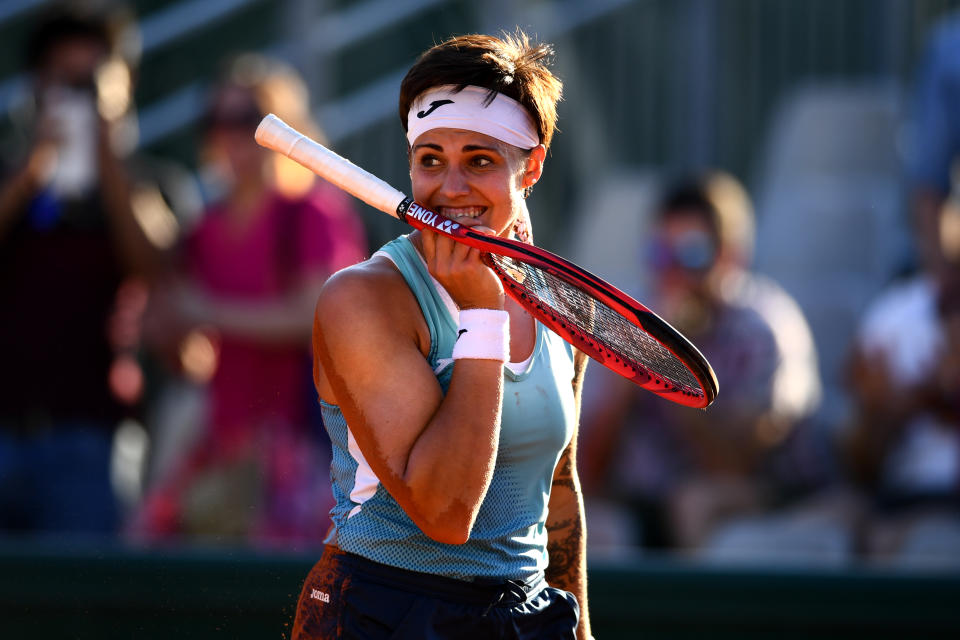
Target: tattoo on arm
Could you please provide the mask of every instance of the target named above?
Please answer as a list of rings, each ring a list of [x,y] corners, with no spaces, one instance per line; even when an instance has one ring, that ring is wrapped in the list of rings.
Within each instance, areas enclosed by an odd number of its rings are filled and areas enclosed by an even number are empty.
[[[577,434],[575,430],[571,440],[559,461],[553,477],[547,523],[548,539],[547,547],[549,563],[544,576],[550,585],[573,593],[579,602],[581,614],[577,634],[579,640],[591,638],[589,610],[587,600],[585,552],[585,532],[579,482],[575,466]],[[575,360],[575,374],[572,382],[578,419],[580,408],[580,394],[587,358],[578,350]]]
[[[566,589],[573,588],[579,573],[582,549],[582,523],[578,508],[556,520],[548,520],[548,547],[549,563],[546,572],[546,577],[549,584]],[[567,492],[576,493],[576,486],[572,464],[572,453],[569,449],[564,455],[553,478],[552,492]]]
[[[569,448],[563,453],[555,472],[552,481],[552,487],[551,491],[559,490],[567,490],[575,492],[577,489],[574,478],[573,455],[571,448]]]
[[[575,570],[579,568],[580,557],[581,525],[579,517],[575,517],[555,523],[553,530],[556,537],[552,536],[548,544],[549,563],[545,574],[548,584],[567,590],[573,590]]]

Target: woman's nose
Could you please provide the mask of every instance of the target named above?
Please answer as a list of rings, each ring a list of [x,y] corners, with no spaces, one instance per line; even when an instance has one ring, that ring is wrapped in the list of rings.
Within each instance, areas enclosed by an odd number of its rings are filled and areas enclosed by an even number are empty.
[[[445,172],[442,185],[441,187],[445,196],[452,197],[468,193],[470,189],[468,183],[465,173],[459,167],[451,167]]]

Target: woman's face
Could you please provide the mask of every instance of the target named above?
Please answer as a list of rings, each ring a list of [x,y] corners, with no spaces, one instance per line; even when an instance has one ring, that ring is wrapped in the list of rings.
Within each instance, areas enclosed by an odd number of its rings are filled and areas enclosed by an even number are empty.
[[[715,239],[707,222],[695,212],[685,214],[681,211],[662,220],[658,225],[651,248],[650,258],[662,290],[666,292],[679,293],[700,293],[705,289],[710,272],[715,263],[717,250]]]
[[[223,163],[234,181],[239,182],[260,178],[269,162],[270,152],[256,144],[253,135],[261,116],[254,98],[250,91],[243,88],[228,85],[219,89],[214,101],[214,105],[206,133],[210,150],[218,161]]]
[[[459,129],[439,128],[422,133],[414,142],[410,155],[410,172],[414,199],[424,206],[465,226],[483,225],[492,229],[497,235],[505,237],[511,234],[515,220],[523,212],[523,189],[533,184],[539,178],[545,153],[542,146],[535,148],[529,153],[481,133]]]

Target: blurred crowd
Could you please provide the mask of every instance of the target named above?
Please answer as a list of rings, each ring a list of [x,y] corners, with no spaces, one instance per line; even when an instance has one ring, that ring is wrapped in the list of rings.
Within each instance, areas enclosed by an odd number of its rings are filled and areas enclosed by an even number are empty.
[[[205,111],[196,128],[199,181],[188,170],[145,156],[136,149],[133,95],[134,62],[121,49],[123,25],[103,14],[60,9],[39,22],[27,43],[28,92],[12,111],[0,192],[0,309],[4,358],[0,378],[0,529],[9,534],[91,537],[120,536],[153,544],[188,539],[285,547],[320,544],[329,522],[329,451],[313,392],[309,344],[318,289],[332,272],[368,254],[363,225],[345,196],[304,169],[257,146],[252,133],[263,116],[272,112],[318,139],[323,135],[311,120],[306,87],[297,73],[282,63],[248,53],[223,62],[223,75],[209,87]]]
[[[61,11],[39,20],[23,54],[29,85],[9,110],[0,168],[0,528],[4,535],[118,538],[149,544],[190,541],[290,548],[319,546],[328,526],[330,453],[313,390],[309,344],[318,289],[332,272],[370,255],[365,230],[348,197],[302,168],[255,145],[252,133],[262,116],[271,112],[320,140],[304,82],[289,65],[255,54],[235,55],[208,89],[204,112],[196,125],[196,171],[145,154],[136,146],[135,57],[121,46],[128,24],[104,15]],[[889,265],[885,286],[861,311],[842,353],[823,354],[803,308],[785,287],[753,265],[758,232],[751,198],[741,182],[720,170],[658,181],[652,205],[616,215],[643,218],[635,267],[640,299],[691,339],[713,365],[720,383],[719,399],[705,412],[670,405],[593,364],[586,385],[579,452],[591,553],[620,555],[672,551],[706,559],[939,562],[960,560],[960,168],[960,21],[951,18],[935,31],[916,79],[911,114],[913,145],[902,176],[911,188],[904,210],[914,241],[909,261]],[[843,365],[839,386],[822,374],[825,354]],[[844,411],[823,411],[825,396],[844,396]]]

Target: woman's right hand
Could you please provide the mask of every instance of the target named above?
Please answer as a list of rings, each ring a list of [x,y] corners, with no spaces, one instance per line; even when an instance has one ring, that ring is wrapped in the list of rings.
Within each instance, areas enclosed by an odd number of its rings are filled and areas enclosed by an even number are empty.
[[[490,308],[503,310],[505,297],[502,284],[493,271],[482,262],[480,251],[431,230],[423,229],[421,233],[423,253],[429,272],[445,289],[460,309]],[[474,227],[478,232],[493,232],[485,227]]]

